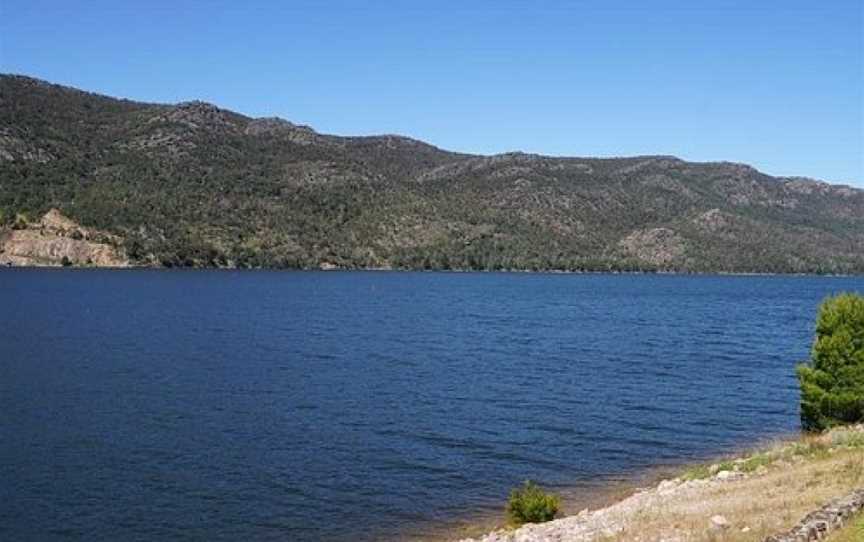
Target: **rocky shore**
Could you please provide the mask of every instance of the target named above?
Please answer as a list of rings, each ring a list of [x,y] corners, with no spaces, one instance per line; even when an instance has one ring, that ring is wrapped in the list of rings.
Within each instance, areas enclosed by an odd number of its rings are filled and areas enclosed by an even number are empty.
[[[587,510],[543,524],[530,524],[514,529],[501,529],[476,539],[464,539],[460,542],[609,542],[762,541],[783,542],[817,540],[830,530],[841,526],[864,506],[864,427],[859,426],[777,445],[748,456],[693,468],[677,478],[662,481],[654,487],[638,490],[630,496],[610,506],[596,510]]]

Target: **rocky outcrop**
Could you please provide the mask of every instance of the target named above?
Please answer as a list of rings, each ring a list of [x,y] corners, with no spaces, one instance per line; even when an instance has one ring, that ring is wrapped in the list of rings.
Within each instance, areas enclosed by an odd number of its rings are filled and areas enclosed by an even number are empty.
[[[260,118],[249,121],[244,130],[245,135],[280,137],[294,143],[308,145],[315,143],[323,143],[327,141],[308,126],[295,124],[280,118]]]
[[[619,246],[623,248],[627,254],[640,260],[658,266],[668,265],[682,257],[685,252],[684,240],[674,231],[667,228],[654,228],[645,230],[636,230],[619,242]]]
[[[215,128],[235,132],[239,130],[241,122],[241,116],[202,101],[196,101],[183,102],[168,108],[161,114],[155,116],[148,120],[148,124],[162,124],[179,125],[191,130],[211,130]]]
[[[126,267],[130,264],[123,250],[119,248],[120,239],[107,233],[82,227],[55,209],[51,209],[38,223],[28,224],[22,228],[10,230],[0,234],[0,266],[60,266],[65,265],[107,267]]]
[[[29,161],[39,163],[46,163],[54,159],[51,154],[35,145],[26,141],[17,135],[9,128],[0,128],[0,162],[5,161]]]
[[[833,501],[822,508],[807,515],[801,522],[788,532],[768,537],[764,542],[806,542],[824,539],[828,533],[841,527],[848,522],[851,517],[864,510],[864,489],[860,489],[843,498]]]
[[[723,230],[729,227],[731,222],[730,218],[719,209],[715,208],[698,215],[693,221],[693,222],[704,231],[711,233],[715,233]]]

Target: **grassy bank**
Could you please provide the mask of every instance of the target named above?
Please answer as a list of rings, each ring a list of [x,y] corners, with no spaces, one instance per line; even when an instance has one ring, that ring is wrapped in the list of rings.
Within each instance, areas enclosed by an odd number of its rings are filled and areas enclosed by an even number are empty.
[[[703,486],[678,498],[673,493],[669,499],[652,508],[638,511],[638,521],[629,523],[622,531],[603,538],[606,542],[656,539],[674,537],[683,540],[706,541],[761,541],[767,536],[789,529],[808,513],[820,507],[832,499],[843,496],[855,489],[864,487],[864,432],[860,429],[840,429],[822,436],[803,436],[797,441],[779,444],[744,456],[708,465],[699,465],[688,468],[681,476],[683,482],[701,482]],[[725,521],[716,526],[712,519],[720,515]]]

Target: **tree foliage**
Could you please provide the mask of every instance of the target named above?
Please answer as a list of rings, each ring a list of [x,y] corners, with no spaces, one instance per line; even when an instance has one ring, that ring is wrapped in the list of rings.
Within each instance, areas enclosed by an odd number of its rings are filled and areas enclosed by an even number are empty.
[[[802,425],[806,430],[820,431],[839,424],[864,422],[864,297],[854,294],[842,294],[825,300],[820,307],[816,327],[816,336],[812,351],[810,364],[798,366],[798,375],[801,388],[801,415]]]
[[[315,268],[325,263],[345,268],[386,267],[416,269],[864,273],[864,192],[805,180],[777,179],[740,164],[686,162],[666,155],[623,158],[561,158],[515,153],[481,156],[449,152],[416,140],[395,136],[343,137],[325,135],[280,119],[253,119],[201,102],[166,105],[118,100],[18,76],[0,76],[0,228],[21,227],[53,207],[81,224],[120,236],[134,264],[165,266]]]
[[[553,520],[560,507],[560,498],[544,491],[533,481],[525,481],[522,487],[511,490],[506,509],[508,517],[512,525],[521,525],[525,523],[539,523]]]

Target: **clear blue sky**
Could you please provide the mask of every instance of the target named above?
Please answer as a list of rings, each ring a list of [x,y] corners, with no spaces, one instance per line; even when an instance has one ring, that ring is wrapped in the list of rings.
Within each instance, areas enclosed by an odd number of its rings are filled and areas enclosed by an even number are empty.
[[[398,133],[416,137],[448,149],[486,154],[515,150],[557,155],[600,156],[671,154],[694,160],[729,160],[749,163],[773,175],[802,175],[864,186],[864,4],[863,0],[799,1],[522,1],[250,1],[82,1],[0,0],[0,71],[25,74],[102,93],[147,101],[170,102],[198,98],[254,116],[276,115],[336,134]]]

